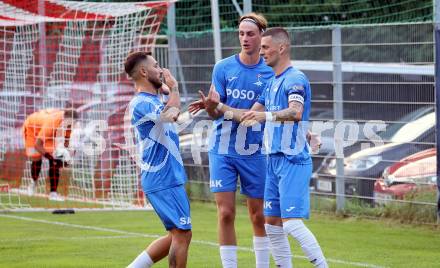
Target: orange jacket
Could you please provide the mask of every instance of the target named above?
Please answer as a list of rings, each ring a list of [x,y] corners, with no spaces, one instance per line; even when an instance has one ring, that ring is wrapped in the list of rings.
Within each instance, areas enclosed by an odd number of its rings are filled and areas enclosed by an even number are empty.
[[[57,109],[46,109],[34,113],[28,116],[24,123],[23,128],[26,148],[34,147],[37,137],[43,141],[44,148],[46,152],[53,153],[55,149],[55,137],[64,135],[66,139],[69,139],[71,131],[63,128],[64,111]]]

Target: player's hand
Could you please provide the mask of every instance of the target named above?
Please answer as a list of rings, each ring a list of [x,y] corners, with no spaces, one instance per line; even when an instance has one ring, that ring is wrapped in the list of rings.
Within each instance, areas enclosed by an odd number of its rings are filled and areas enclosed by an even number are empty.
[[[188,111],[193,115],[197,114],[199,111],[205,109],[205,104],[202,99],[195,101],[190,104],[188,108]]]
[[[163,83],[161,88],[160,89],[160,93],[164,95],[169,95],[170,91],[170,89],[167,85]]]
[[[265,112],[252,111],[248,111],[243,113],[240,119],[242,125],[248,127],[254,125],[258,123],[264,122],[266,118],[266,116]]]
[[[71,154],[65,147],[61,146],[57,146],[54,153],[54,158],[56,162],[56,166],[57,165],[60,167],[67,166],[72,162],[72,158]]]
[[[215,110],[217,106],[220,102],[220,97],[218,93],[212,85],[207,96],[206,97],[202,91],[199,91],[199,92],[201,99],[204,103],[206,109],[209,110]]]
[[[315,133],[310,132],[308,133],[307,134],[307,139],[309,143],[311,148],[311,152],[312,154],[316,154],[318,153],[320,148],[322,144],[321,139],[319,135]]]
[[[162,68],[163,76],[165,85],[167,86],[169,91],[167,92],[171,92],[170,90],[176,89],[178,88],[178,84],[177,80],[176,80],[168,69],[164,68]]]

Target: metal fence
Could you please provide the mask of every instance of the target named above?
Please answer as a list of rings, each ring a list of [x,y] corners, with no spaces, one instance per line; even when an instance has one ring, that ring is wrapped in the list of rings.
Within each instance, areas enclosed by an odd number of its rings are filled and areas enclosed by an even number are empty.
[[[346,210],[359,205],[378,209],[391,206],[419,205],[424,207],[423,211],[435,218],[435,207],[437,198],[435,160],[435,111],[433,23],[413,23],[340,27],[302,28],[289,29],[292,40],[293,65],[304,72],[311,80],[312,92],[311,130],[321,134],[323,145],[320,152],[313,156],[314,168],[313,178],[310,186],[315,199],[314,209]],[[180,64],[173,66],[180,71],[180,80],[187,89],[188,95],[196,97],[197,90],[209,90],[214,58],[213,37],[211,33],[199,33],[176,37],[176,45]],[[193,163],[189,156],[186,163],[194,199],[212,199],[209,190],[209,176],[206,153],[202,154],[202,165]],[[222,58],[232,55],[240,50],[237,32],[221,32]],[[331,206],[316,205],[324,201]]]

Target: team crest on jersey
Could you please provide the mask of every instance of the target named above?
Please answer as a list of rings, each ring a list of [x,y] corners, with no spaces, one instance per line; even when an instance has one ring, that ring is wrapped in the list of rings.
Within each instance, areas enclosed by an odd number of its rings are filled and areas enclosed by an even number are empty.
[[[257,82],[253,83],[254,84],[258,86],[259,87],[260,87],[264,84],[260,81],[260,79],[262,75],[261,74],[257,74]]]
[[[304,86],[301,84],[296,84],[294,85],[293,85],[291,89],[294,90],[298,91],[302,91],[304,90]]]

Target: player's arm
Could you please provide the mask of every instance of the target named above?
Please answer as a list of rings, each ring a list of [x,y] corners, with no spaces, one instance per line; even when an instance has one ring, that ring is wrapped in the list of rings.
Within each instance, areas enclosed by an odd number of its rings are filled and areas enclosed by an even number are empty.
[[[303,108],[303,104],[296,101],[291,101],[288,108],[279,111],[273,112],[266,112],[253,110],[246,112],[242,114],[241,119],[244,125],[249,126],[254,124],[257,122],[274,121],[283,122],[290,121],[290,122],[294,121],[296,122],[301,120],[302,116]]]
[[[293,121],[297,122],[301,120],[302,119],[303,107],[303,103],[295,100],[289,102],[289,107],[283,110],[278,111],[274,112],[271,112],[273,121],[285,122],[286,121]]]
[[[46,134],[53,135],[52,131],[50,131],[44,127],[43,127],[36,139],[35,146],[36,151],[38,152],[45,157],[50,160],[53,160],[54,158],[48,151],[47,153],[44,147],[44,141],[42,137],[46,136],[44,135]]]
[[[286,93],[286,97],[288,100],[288,108],[278,111],[267,112],[255,111],[246,112],[241,119],[245,125],[251,125],[257,122],[271,121],[284,122],[288,121],[292,122],[297,122],[301,120],[304,107],[304,85],[299,85],[295,84],[289,88],[289,89]]]
[[[216,105],[207,103],[207,99],[210,98],[212,94],[211,91],[214,87],[215,86],[211,85],[210,91],[206,97],[203,92],[199,90],[200,99],[196,101],[191,103],[188,108],[188,110],[191,114],[195,115],[201,110],[206,110],[208,114],[212,119],[217,119],[224,115],[223,114],[223,113],[215,107],[219,104],[216,100],[217,104]]]
[[[264,111],[264,106],[256,101],[249,111],[249,109],[241,109],[233,108],[224,104],[220,103],[220,106],[217,106],[217,110],[224,114],[227,118],[233,119],[234,121],[241,122],[241,118],[243,117],[244,113],[251,111],[260,111],[260,112]]]
[[[38,138],[37,137],[35,145],[35,149],[41,154],[44,155],[46,152],[44,148],[44,143],[42,139]]]
[[[161,121],[170,122],[175,122],[177,119],[180,113],[180,96],[178,88],[178,84],[176,80],[172,75],[168,69],[164,68],[163,69],[163,74],[165,82],[165,84],[168,88],[169,92],[169,98],[167,103],[163,110],[160,114],[160,117]]]
[[[200,93],[202,101],[206,104],[206,110],[216,114],[223,115],[228,119],[231,119],[240,122],[241,118],[245,112],[251,111],[248,109],[240,109],[234,108],[220,102],[220,97],[216,90],[212,86],[210,90],[207,97],[201,91]],[[251,107],[251,110],[258,111],[264,111],[264,106],[257,102]]]

